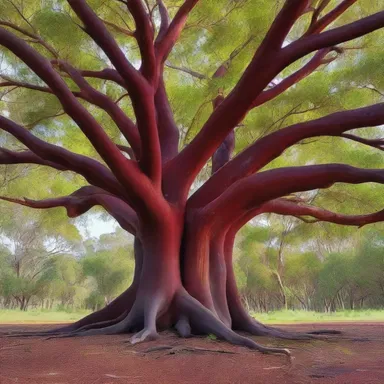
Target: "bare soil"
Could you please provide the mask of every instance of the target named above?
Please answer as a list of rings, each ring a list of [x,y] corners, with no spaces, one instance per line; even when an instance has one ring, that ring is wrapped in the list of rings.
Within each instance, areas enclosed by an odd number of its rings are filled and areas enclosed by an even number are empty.
[[[241,384],[277,383],[318,384],[384,384],[384,323],[365,323],[307,324],[285,326],[281,328],[300,331],[330,328],[345,332],[331,341],[317,341],[303,342],[254,338],[260,343],[272,345],[283,345],[290,348],[294,357],[290,365],[285,356],[265,355],[208,338],[195,338],[184,340],[170,332],[162,333],[159,340],[131,346],[128,342],[130,336],[105,336],[46,340],[42,338],[8,338],[0,337],[0,383],[57,384],[111,384],[118,383],[141,384]],[[7,325],[0,325],[0,332],[44,330],[53,326]],[[217,350],[222,352],[205,351],[201,349]]]

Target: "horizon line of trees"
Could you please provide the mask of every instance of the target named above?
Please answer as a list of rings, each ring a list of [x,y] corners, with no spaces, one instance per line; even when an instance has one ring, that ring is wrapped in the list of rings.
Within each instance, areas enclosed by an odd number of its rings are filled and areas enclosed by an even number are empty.
[[[235,269],[237,279],[244,303],[250,311],[263,312],[285,309],[327,312],[349,309],[384,309],[384,263],[383,238],[380,231],[382,224],[377,224],[358,230],[326,223],[316,223],[308,224],[295,218],[265,215],[262,219],[254,220],[244,227],[237,237],[235,256]],[[40,213],[26,215],[24,209],[13,207],[13,220],[0,228],[0,309],[14,309],[27,310],[32,308],[70,310],[90,309],[97,310],[110,302],[121,293],[133,276],[134,264],[132,241],[120,227],[114,233],[101,235],[98,240],[89,238],[85,240],[78,236],[65,236],[66,230],[53,227],[47,216]]]

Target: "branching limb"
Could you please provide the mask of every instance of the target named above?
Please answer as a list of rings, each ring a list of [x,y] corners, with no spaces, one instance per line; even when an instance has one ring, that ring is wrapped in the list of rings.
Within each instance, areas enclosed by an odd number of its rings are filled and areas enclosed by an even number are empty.
[[[140,166],[144,172],[152,181],[157,188],[160,188],[161,180],[161,152],[158,135],[156,121],[156,113],[154,103],[154,90],[150,83],[132,65],[127,59],[125,55],[106,28],[104,24],[84,0],[68,0],[71,7],[84,24],[85,30],[108,57],[120,75],[124,80],[126,87],[131,98],[136,117],[138,129],[141,137],[142,147],[140,162]],[[136,0],[129,3],[136,4]]]
[[[143,82],[143,78],[127,59],[115,40],[108,31],[103,22],[88,5],[85,0],[68,0],[69,5],[83,23],[85,31],[105,53],[111,61],[118,73],[126,84],[126,86],[132,90],[135,88],[139,88]]]
[[[161,75],[155,97],[155,103],[157,118],[158,133],[160,142],[162,159],[163,163],[165,163],[174,158],[178,154],[179,138],[179,131],[175,121],[166,91],[163,76]]]
[[[155,46],[156,50],[156,54],[158,61],[164,63],[176,42],[179,38],[187,20],[189,14],[192,10],[197,4],[199,0],[185,0],[181,6],[167,29],[167,31],[162,33],[162,38],[157,40]]]
[[[0,199],[33,208],[38,209],[45,209],[63,207],[67,210],[67,215],[72,218],[80,216],[95,206],[100,205],[118,221],[122,228],[135,235],[138,225],[138,220],[136,214],[126,203],[114,196],[109,194],[103,189],[91,186],[87,186],[81,188],[68,196],[43,200],[17,199],[2,196]]]
[[[196,176],[209,158],[223,141],[230,131],[240,123],[256,98],[284,66],[280,66],[279,53],[284,40],[290,29],[306,7],[307,1],[290,1],[286,2],[254,56],[246,70],[236,86],[219,107],[215,109],[201,130],[190,144],[173,160],[173,164],[168,167],[169,176],[179,171],[177,185],[172,185],[173,189],[186,196],[190,186]],[[165,186],[167,183],[167,175],[165,175]],[[175,195],[175,199],[181,197]]]
[[[261,93],[252,104],[251,108],[254,108],[263,104],[273,99],[284,92],[293,85],[297,83],[301,80],[308,76],[312,73],[323,64],[327,64],[331,62],[337,58],[334,57],[326,59],[327,54],[333,51],[339,52],[337,48],[326,48],[317,52],[309,62],[300,69],[292,74],[283,80],[273,87]]]
[[[124,88],[126,88],[126,84],[124,80],[116,70],[111,68],[105,68],[102,70],[98,71],[88,70],[84,70],[78,69],[78,70],[83,77],[93,78],[97,79],[106,80],[114,82]]]
[[[30,151],[20,153],[3,150],[3,158],[6,157],[7,164],[16,164],[24,163],[25,160],[32,159],[34,164],[47,165],[57,169],[61,169],[70,170],[81,175],[92,184],[102,188],[120,197],[124,197],[126,193],[109,169],[97,161],[86,156],[73,153],[61,147],[46,142],[38,138],[26,129],[12,121],[0,115],[0,129],[9,133],[31,150]]]
[[[382,11],[349,24],[323,32],[324,33],[307,35],[301,38],[282,49],[282,62],[285,66],[314,51],[329,47],[335,46],[340,43],[349,41],[365,35],[384,27],[384,11]]]
[[[358,0],[345,0],[343,1],[331,11],[327,14],[319,19],[318,17],[323,9],[329,2],[328,0],[326,1],[322,1],[320,6],[314,11],[312,19],[309,27],[306,33],[306,35],[314,34],[319,33],[323,30],[334,21],[341,15]]]
[[[314,120],[293,125],[272,133],[260,139],[242,152],[218,171],[190,198],[189,207],[198,207],[203,206],[214,199],[222,193],[231,185],[242,178],[256,172],[283,153],[284,150],[304,139],[319,136],[342,136],[344,132],[358,128],[364,128],[378,126],[384,123],[384,103],[380,103],[374,105],[353,110],[339,112]]]
[[[154,41],[154,32],[150,15],[147,13],[141,0],[131,0],[126,2],[127,7],[132,15],[136,25],[135,37],[136,37],[139,47],[142,61],[141,72],[146,79],[152,84],[156,84],[159,76],[156,60],[153,39]]]
[[[0,148],[0,164],[32,164],[48,166],[54,168],[58,170],[63,171],[69,170],[68,168],[60,164],[45,160],[35,154],[31,151],[27,150],[18,152],[9,150],[5,148]]]
[[[228,134],[224,140],[217,149],[214,153],[212,157],[212,174],[214,173],[223,166],[229,161],[232,155],[235,148],[236,135],[233,128]],[[219,66],[219,67],[215,72],[212,77],[213,79],[217,78],[221,78],[225,77],[232,62],[239,53],[253,40],[254,36],[250,36],[245,42],[234,50],[230,55],[228,60]],[[219,88],[217,97],[213,101],[213,108],[214,110],[219,107],[224,100],[225,100],[221,90]]]
[[[1,21],[0,19],[0,26],[4,26],[12,29],[30,38],[35,42],[39,44],[44,47],[47,51],[51,53],[53,57],[58,58],[58,54],[56,50],[49,44],[40,37],[37,33],[33,33],[10,22],[6,21]]]
[[[80,72],[67,62],[60,60],[56,60],[51,63],[58,66],[62,71],[66,72],[80,89],[79,97],[99,107],[107,112],[127,140],[131,145],[137,158],[140,158],[140,137],[136,126],[128,116],[120,109],[116,103],[107,96],[94,88],[87,82]]]
[[[283,69],[300,58],[314,51],[334,46],[338,44],[364,35],[384,27],[384,11],[362,19],[356,22],[316,35],[312,35],[303,37],[284,48],[277,48],[284,38],[295,21],[299,17],[305,2],[296,1],[287,1],[269,31],[237,85],[220,106],[212,114],[192,142],[174,160],[174,165],[167,168],[170,175],[176,173],[176,163],[180,174],[176,188],[186,195],[194,178],[226,136],[244,117],[254,101],[276,75]]]
[[[262,205],[258,210],[257,214],[269,212],[284,215],[291,215],[307,222],[303,216],[309,216],[315,219],[309,222],[317,222],[321,221],[325,222],[329,222],[342,225],[355,226],[360,228],[368,224],[384,221],[384,210],[379,211],[371,214],[359,215],[350,215],[340,214],[317,207],[305,204],[297,203],[291,200],[282,198],[274,200]]]
[[[286,0],[281,10],[273,22],[273,23],[262,43],[260,47],[260,51],[268,50],[266,51],[272,50],[276,52],[282,47],[285,40],[288,34],[293,26],[303,13],[307,10],[308,0]]]
[[[192,76],[201,80],[208,80],[209,78],[209,77],[203,74],[197,72],[185,67],[175,66],[168,62],[166,62],[165,65],[166,67],[180,71],[188,74]]]
[[[341,134],[340,136],[344,138],[358,142],[372,147],[380,150],[384,150],[384,138],[382,139],[367,139],[351,134]]]
[[[22,40],[4,29],[0,28],[0,43],[7,48],[17,56],[39,76],[45,82],[58,98],[62,105],[64,110],[78,125],[100,155],[106,162],[119,180],[126,186],[133,184],[138,184],[132,178],[138,174],[137,168],[128,162],[91,114],[85,109],[72,93],[66,84],[56,71],[52,67],[51,63]]]
[[[281,168],[267,171],[250,176],[240,181],[229,188],[218,198],[213,201],[206,207],[203,210],[207,219],[214,223],[229,223],[249,211],[269,201],[295,192],[311,190],[321,188],[328,188],[334,184],[339,182],[353,184],[357,184],[369,182],[384,184],[384,171],[379,169],[363,169],[341,164],[326,164],[321,165]]]
[[[65,111],[78,125],[98,152],[108,165],[116,178],[126,190],[126,194],[129,198],[129,203],[134,207],[146,212],[153,209],[148,206],[154,204],[154,200],[148,201],[148,197],[145,192],[156,193],[147,185],[151,182],[139,169],[136,164],[125,157],[111,140],[95,119],[82,105],[72,93],[64,81],[52,67],[51,63],[23,41],[0,27],[0,44],[8,48],[36,73],[41,79],[45,81],[59,99]],[[152,175],[154,182],[159,188],[161,172],[161,162],[156,162],[151,160],[160,158],[160,149],[156,152],[154,148],[158,147],[158,137],[155,126],[149,124],[146,131],[150,130],[156,137],[153,142],[151,135],[145,136],[142,147],[147,150],[145,160],[146,168],[154,172],[148,171],[148,175]],[[37,152],[30,147],[29,139],[25,144],[38,155],[47,158],[45,154]],[[153,108],[149,121],[156,123]],[[147,119],[145,109],[141,111],[141,117]],[[1,118],[2,124],[8,120],[7,127],[16,125],[9,124],[9,120]],[[57,156],[57,151],[50,153]],[[36,144],[37,137],[32,141]],[[25,132],[21,135],[25,138]],[[39,140],[39,144],[45,143]]]
[[[157,5],[159,10],[160,18],[160,28],[158,34],[156,38],[155,43],[162,40],[167,32],[170,23],[169,14],[167,9],[163,1],[164,0],[157,0]]]
[[[82,77],[81,72],[76,69],[66,62],[57,60],[52,62],[58,64],[59,64],[62,69],[66,68],[68,72],[72,73],[72,78],[81,90],[82,91],[72,91],[73,95],[105,110],[116,124],[123,135],[135,150],[138,157],[140,154],[140,138],[136,126],[121,109],[117,106],[117,102],[113,102],[110,98],[90,86],[88,82]],[[11,86],[24,88],[38,91],[50,94],[55,95],[53,91],[48,87],[18,81],[2,75],[1,77],[6,81],[0,83],[0,87],[11,87]]]

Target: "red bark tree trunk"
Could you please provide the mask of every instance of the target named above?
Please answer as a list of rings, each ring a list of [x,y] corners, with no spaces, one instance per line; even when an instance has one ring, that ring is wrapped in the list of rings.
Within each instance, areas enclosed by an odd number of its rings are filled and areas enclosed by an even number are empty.
[[[0,28],[0,45],[10,51],[41,79],[44,86],[8,79],[0,87],[16,87],[47,93],[57,98],[66,114],[80,129],[103,161],[74,153],[60,146],[45,142],[28,129],[4,116],[0,116],[0,128],[28,148],[19,152],[0,147],[0,164],[35,164],[82,175],[89,184],[67,196],[38,201],[0,197],[4,200],[39,209],[64,207],[69,217],[78,217],[98,204],[117,220],[121,227],[135,236],[135,271],[132,285],[109,305],[70,326],[48,333],[75,336],[136,332],[131,342],[155,339],[158,329],[174,327],[183,338],[195,333],[214,334],[223,339],[264,352],[290,354],[286,349],[264,347],[236,333],[232,329],[247,331],[252,334],[300,339],[314,337],[310,334],[300,335],[265,326],[250,317],[242,304],[233,270],[232,253],[236,233],[250,218],[265,212],[304,217],[341,224],[360,226],[384,220],[384,211],[366,215],[346,216],[308,205],[298,199],[283,198],[293,193],[329,187],[336,182],[353,183],[374,182],[384,184],[384,170],[362,169],[340,164],[281,168],[258,172],[288,148],[304,139],[320,136],[336,136],[383,150],[384,139],[366,139],[346,132],[353,129],[384,125],[384,110],[382,104],[336,113],[314,120],[290,126],[262,137],[231,160],[235,145],[235,130],[250,110],[276,97],[324,64],[335,59],[325,57],[332,51],[340,53],[338,45],[384,27],[384,11],[351,23],[322,32],[356,1],[346,0],[322,17],[324,1],[314,10],[307,0],[286,0],[238,82],[226,97],[221,88],[213,101],[213,111],[192,141],[179,152],[179,133],[167,95],[163,74],[165,64],[185,25],[188,16],[199,0],[185,0],[170,21],[165,2],[157,1],[160,23],[157,33],[152,11],[147,10],[142,1],[122,1],[135,23],[135,32],[123,31],[137,42],[141,58],[141,68],[136,70],[105,23],[85,0],[68,0],[69,6],[83,25],[81,27],[107,57],[112,67],[97,71],[79,69],[59,57],[59,53],[39,35],[10,22],[3,22]],[[136,122],[117,105],[124,95],[115,102],[86,78],[112,82],[124,88],[130,98]],[[86,107],[87,103],[97,106],[109,116],[129,146],[114,142],[102,125]],[[292,40],[287,36],[295,24],[306,12],[314,12],[310,28],[301,36]],[[255,37],[251,36],[245,43],[231,53],[228,59],[217,68],[212,78],[224,78],[232,61]],[[193,195],[189,195],[198,174],[212,157],[212,175]],[[273,83],[289,65],[311,53],[316,53],[303,67],[277,83]],[[54,59],[46,57],[31,45],[31,41],[44,47]]]

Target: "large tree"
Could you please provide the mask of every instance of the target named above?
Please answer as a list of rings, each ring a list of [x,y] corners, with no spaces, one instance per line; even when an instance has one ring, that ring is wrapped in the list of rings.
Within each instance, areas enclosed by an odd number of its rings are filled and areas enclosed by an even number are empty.
[[[76,335],[87,335],[137,332],[131,340],[137,342],[156,338],[158,329],[174,327],[183,338],[198,333],[215,335],[230,342],[262,351],[289,354],[289,350],[261,346],[251,339],[239,335],[235,330],[286,338],[308,338],[312,335],[297,335],[262,325],[248,315],[241,303],[232,266],[232,250],[236,232],[254,216],[268,212],[358,226],[380,221],[384,218],[384,211],[361,215],[348,215],[325,210],[295,196],[296,192],[328,188],[337,183],[384,183],[384,170],[361,168],[345,164],[320,162],[317,166],[309,159],[300,166],[279,166],[278,158],[287,150],[307,139],[330,136],[383,150],[384,141],[377,135],[372,137],[348,132],[353,129],[384,125],[384,104],[377,104],[351,109],[333,101],[323,108],[304,97],[297,105],[259,133],[259,139],[252,135],[252,122],[266,116],[257,112],[263,104],[279,100],[273,112],[284,111],[284,92],[296,91],[309,75],[322,68],[327,75],[317,81],[329,81],[328,97],[366,88],[360,99],[372,101],[380,91],[373,83],[353,79],[353,69],[369,61],[381,65],[381,61],[360,52],[371,44],[377,51],[384,15],[379,2],[351,0],[289,0],[276,2],[236,0],[218,2],[191,0],[119,0],[107,2],[95,0],[47,0],[30,4],[14,0],[1,0],[0,44],[3,48],[2,73],[4,92],[0,128],[12,137],[1,142],[11,145],[0,149],[1,164],[33,164],[58,170],[71,183],[76,173],[88,182],[70,195],[42,200],[2,198],[9,201],[40,209],[65,207],[69,217],[77,217],[97,205],[101,206],[135,237],[135,272],[132,285],[105,308],[60,331]],[[338,82],[332,82],[332,75],[339,70],[338,57],[353,51],[349,72]],[[244,150],[244,136],[253,138]],[[309,119],[305,111],[314,111],[315,119]],[[18,151],[14,139],[25,146]],[[372,38],[361,38],[373,32]],[[361,39],[354,45],[347,42]]]

